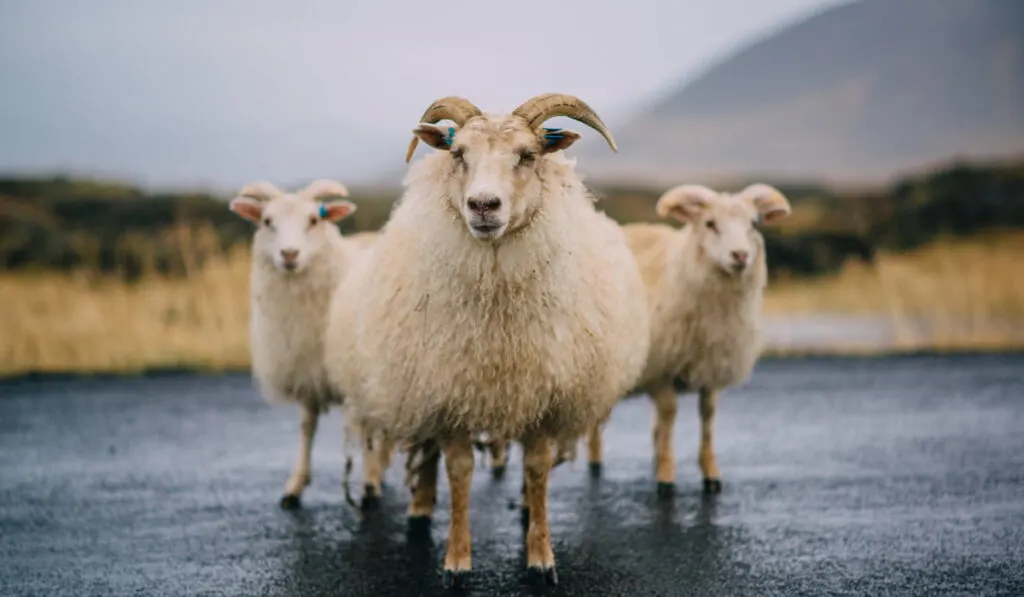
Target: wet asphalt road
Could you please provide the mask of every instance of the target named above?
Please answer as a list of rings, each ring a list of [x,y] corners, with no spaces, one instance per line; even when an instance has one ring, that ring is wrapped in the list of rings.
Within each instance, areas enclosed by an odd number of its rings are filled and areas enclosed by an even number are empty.
[[[703,497],[695,459],[697,431],[695,398],[685,397],[676,431],[679,490],[671,501],[655,496],[649,437],[652,409],[645,399],[626,402],[615,413],[607,433],[604,478],[590,481],[583,461],[558,469],[552,479],[550,513],[560,584],[545,591],[551,595],[1024,595],[1024,355],[853,360],[763,360],[748,387],[726,393],[719,406],[718,449],[725,487],[719,496]],[[363,519],[342,502],[340,416],[334,413],[322,421],[304,510],[285,513],[276,504],[296,448],[297,411],[260,402],[245,375],[218,377],[168,376],[130,380],[47,380],[0,383],[0,595],[440,595],[440,567],[448,518],[446,483],[442,482],[431,541],[407,539],[399,466],[389,470],[382,509]],[[482,468],[474,477],[471,517],[475,574],[470,595],[518,595],[544,592],[527,585],[518,512],[507,507],[518,496],[521,458],[516,450],[507,478],[494,482]]]

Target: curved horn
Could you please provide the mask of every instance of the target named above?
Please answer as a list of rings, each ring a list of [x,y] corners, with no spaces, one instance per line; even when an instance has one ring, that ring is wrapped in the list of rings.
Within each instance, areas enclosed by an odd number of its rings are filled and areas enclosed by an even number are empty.
[[[603,136],[613,151],[617,152],[617,146],[610,132],[594,110],[581,99],[571,95],[555,93],[548,93],[533,97],[522,104],[514,110],[513,114],[521,117],[526,120],[531,129],[535,129],[548,119],[558,116],[567,116],[592,128]]]
[[[282,194],[281,190],[273,184],[267,181],[258,181],[246,184],[239,192],[237,196],[249,197],[263,201],[267,201]]]
[[[299,194],[311,200],[317,200],[322,198],[335,196],[348,197],[349,193],[346,187],[338,181],[331,179],[317,179],[312,182],[303,189]]]
[[[446,96],[435,101],[429,106],[422,116],[419,121],[433,124],[445,119],[452,120],[461,128],[470,118],[481,115],[480,109],[466,99],[458,96]],[[419,139],[414,136],[407,149],[406,162],[409,162],[417,146]]]

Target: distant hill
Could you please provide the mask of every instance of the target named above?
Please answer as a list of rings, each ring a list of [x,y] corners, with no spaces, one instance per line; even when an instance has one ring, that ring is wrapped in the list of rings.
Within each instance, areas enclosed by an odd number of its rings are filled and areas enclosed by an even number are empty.
[[[694,80],[666,94],[623,125],[613,127],[621,152],[613,155],[590,134],[580,143],[580,168],[594,180],[667,181],[689,176],[711,181],[720,178],[818,179],[852,183],[883,181],[894,174],[958,157],[974,159],[1024,154],[1024,0],[863,0],[827,10],[739,51]],[[685,34],[674,43],[686,44]]]

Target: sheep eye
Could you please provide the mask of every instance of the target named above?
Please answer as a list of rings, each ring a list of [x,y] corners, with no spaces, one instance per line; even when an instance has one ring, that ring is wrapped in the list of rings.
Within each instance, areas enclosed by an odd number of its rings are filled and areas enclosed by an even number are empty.
[[[464,149],[460,147],[457,149],[453,149],[450,153],[453,159],[457,161],[462,161],[464,154]]]
[[[716,231],[717,231],[717,225],[715,221],[713,220],[709,220],[706,222],[706,226],[709,230]]]
[[[267,218],[264,218],[263,222],[265,226],[270,227],[272,224],[271,218],[269,217],[265,217]]]
[[[316,216],[310,216],[309,221],[309,227],[312,227],[316,225],[319,220]]]
[[[524,149],[518,152],[518,161],[517,165],[529,165],[535,160],[536,154],[529,150]]]

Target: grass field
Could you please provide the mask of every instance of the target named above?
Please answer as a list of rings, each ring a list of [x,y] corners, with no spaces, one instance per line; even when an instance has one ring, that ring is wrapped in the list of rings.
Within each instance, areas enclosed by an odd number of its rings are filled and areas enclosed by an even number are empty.
[[[211,228],[177,230],[184,256],[194,251],[213,256],[189,267],[185,277],[171,278],[150,272],[133,284],[84,272],[70,274],[42,273],[0,274],[0,377],[31,372],[95,372],[128,373],[151,369],[180,367],[214,371],[246,369],[248,365],[248,246],[239,246],[226,253],[215,250],[217,239]],[[862,315],[885,319],[896,333],[893,345],[868,348],[880,352],[891,350],[979,350],[1024,348],[1024,281],[1018,261],[1024,253],[1024,232],[999,232],[967,239],[941,242],[904,254],[880,253],[872,266],[849,262],[837,275],[809,280],[771,280],[764,307],[768,317],[798,317],[802,315]],[[835,349],[844,346],[843,338],[835,338]]]
[[[989,232],[967,239],[946,239],[903,254],[879,253],[871,266],[851,260],[835,275],[809,280],[778,280],[771,282],[766,297],[765,311],[767,316],[790,316],[798,314],[868,315],[886,319],[891,324],[895,336],[892,348],[899,350],[996,350],[1024,348],[1024,279],[1019,257],[1024,254],[1024,232]]]

